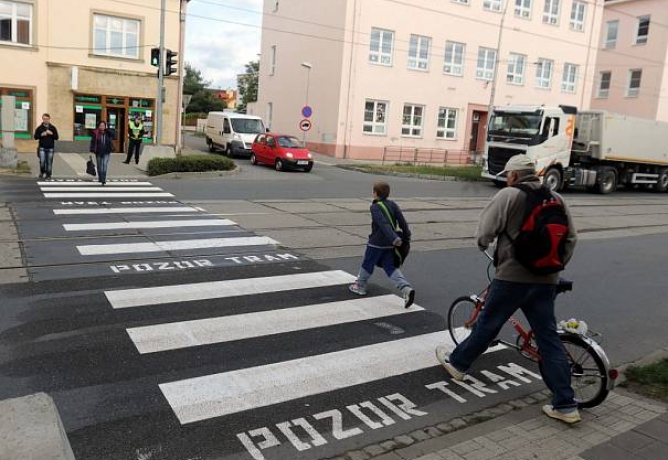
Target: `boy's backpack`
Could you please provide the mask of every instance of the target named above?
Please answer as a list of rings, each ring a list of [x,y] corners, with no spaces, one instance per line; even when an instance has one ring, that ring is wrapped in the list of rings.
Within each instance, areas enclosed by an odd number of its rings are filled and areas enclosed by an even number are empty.
[[[540,275],[552,274],[563,270],[565,266],[564,255],[564,248],[569,229],[568,219],[565,208],[562,202],[552,194],[548,188],[544,187],[535,188],[525,184],[517,184],[516,187],[527,195],[526,209],[519,235],[512,241],[516,260],[533,273]]]
[[[401,267],[407,258],[410,251],[410,240],[404,237],[402,229],[398,225],[394,217],[383,201],[377,201],[377,203],[388,219],[394,230],[402,240],[402,245],[394,248],[394,267],[397,268]]]

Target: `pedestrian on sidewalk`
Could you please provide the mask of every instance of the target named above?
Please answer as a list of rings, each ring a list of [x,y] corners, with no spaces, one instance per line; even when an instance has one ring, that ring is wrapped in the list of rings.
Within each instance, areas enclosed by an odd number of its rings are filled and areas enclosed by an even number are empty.
[[[34,139],[38,141],[38,155],[40,162],[40,173],[39,178],[41,179],[45,177],[47,181],[50,180],[52,176],[52,169],[55,147],[55,143],[59,138],[58,131],[55,126],[51,124],[51,116],[47,113],[42,114],[42,124],[35,129]]]
[[[98,124],[98,128],[94,131],[92,139],[91,139],[89,151],[95,154],[96,158],[98,179],[102,186],[106,184],[107,173],[108,165],[111,153],[113,150],[113,132],[107,129],[107,124],[103,120]]]
[[[367,284],[376,266],[382,267],[387,275],[401,293],[404,300],[404,305],[406,309],[414,303],[415,291],[405,277],[399,267],[407,254],[411,236],[410,229],[399,206],[389,199],[390,187],[387,182],[375,182],[372,191],[373,201],[370,207],[372,222],[371,226],[372,231],[369,237],[366,249],[356,282],[348,287],[350,291],[361,296],[367,295]],[[402,260],[397,260],[396,249],[401,249],[403,245]]]
[[[477,358],[485,352],[498,335],[502,327],[517,309],[521,309],[528,321],[534,334],[541,357],[540,369],[544,382],[553,394],[552,404],[543,407],[543,412],[548,416],[570,424],[581,420],[571,383],[571,373],[568,358],[558,335],[554,309],[554,302],[560,273],[540,274],[518,261],[516,249],[516,240],[527,217],[527,210],[534,210],[530,194],[540,192],[560,202],[567,221],[563,226],[560,242],[561,268],[569,261],[573,253],[577,238],[571,215],[562,197],[543,187],[536,174],[534,162],[526,154],[518,154],[509,160],[504,171],[507,175],[507,187],[498,192],[480,215],[477,231],[477,243],[480,250],[485,250],[496,240],[495,264],[496,272],[488,292],[484,309],[476,321],[469,336],[450,353],[446,346],[436,347],[436,357],[450,375],[456,380],[463,380],[466,373]]]
[[[137,165],[139,162],[140,151],[143,137],[145,133],[143,123],[139,114],[136,114],[133,120],[130,120],[129,124],[128,141],[128,148],[126,160],[124,162],[125,164],[129,164],[134,152],[135,162]]]

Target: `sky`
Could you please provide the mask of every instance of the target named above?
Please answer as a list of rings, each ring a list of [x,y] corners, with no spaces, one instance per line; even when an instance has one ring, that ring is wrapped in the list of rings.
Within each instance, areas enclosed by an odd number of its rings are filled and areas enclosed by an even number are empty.
[[[189,5],[186,27],[186,42],[185,61],[202,71],[204,78],[211,81],[211,88],[236,88],[236,76],[244,72],[246,63],[252,60],[257,60],[260,48],[263,0],[192,0]]]

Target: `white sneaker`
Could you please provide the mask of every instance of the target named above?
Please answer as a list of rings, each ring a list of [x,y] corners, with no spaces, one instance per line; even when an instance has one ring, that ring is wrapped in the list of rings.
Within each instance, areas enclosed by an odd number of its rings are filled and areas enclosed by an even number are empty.
[[[407,286],[402,289],[402,293],[404,301],[404,306],[406,309],[413,305],[415,297],[415,290],[411,287]]]
[[[361,296],[366,296],[367,292],[365,287],[356,282],[350,285],[349,286],[349,290],[352,292]]]
[[[559,420],[568,424],[573,424],[581,421],[581,417],[579,412],[576,408],[568,412],[562,412],[557,410],[551,405],[543,405],[542,410],[548,417]]]
[[[460,381],[464,380],[466,374],[460,371],[453,366],[449,361],[450,353],[448,348],[444,346],[438,346],[435,350],[435,352],[437,359],[454,380]]]

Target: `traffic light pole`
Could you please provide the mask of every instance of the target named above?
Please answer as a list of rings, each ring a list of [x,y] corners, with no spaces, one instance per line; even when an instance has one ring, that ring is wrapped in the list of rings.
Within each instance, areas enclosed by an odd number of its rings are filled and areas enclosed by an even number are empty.
[[[157,108],[154,121],[156,139],[156,143],[160,144],[162,140],[163,103],[164,70],[164,65],[163,61],[165,57],[165,24],[166,4],[166,0],[161,0],[160,27],[160,42],[159,46],[160,52],[160,63],[158,67],[158,88],[156,104]]]

